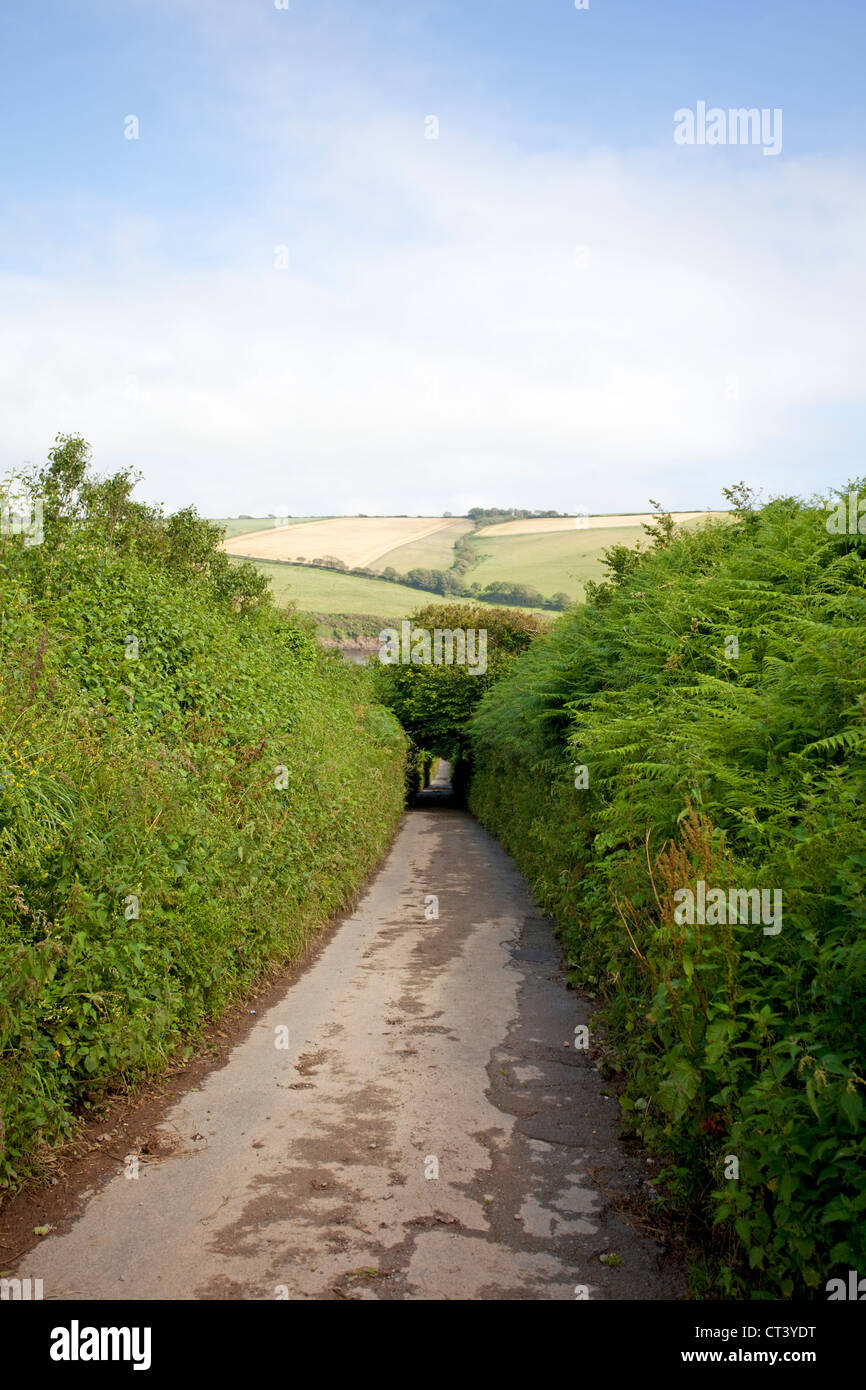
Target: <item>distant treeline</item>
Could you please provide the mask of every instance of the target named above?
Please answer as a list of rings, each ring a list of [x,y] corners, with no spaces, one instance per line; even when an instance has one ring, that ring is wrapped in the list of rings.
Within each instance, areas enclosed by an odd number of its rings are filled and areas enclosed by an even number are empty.
[[[508,581],[494,581],[483,587],[477,583],[467,585],[462,578],[467,569],[480,558],[467,538],[461,538],[455,548],[457,553],[454,565],[447,570],[416,567],[403,574],[390,566],[379,572],[366,567],[351,568],[343,561],[335,557],[318,557],[304,563],[311,566],[334,570],[364,578],[377,579],[453,598],[469,598],[480,601],[511,606],[543,608],[558,612],[567,609],[574,599],[562,590],[548,598],[532,585]]]
[[[534,510],[512,507],[505,508],[499,507],[484,508],[475,506],[459,517],[448,511],[442,513],[444,518],[465,519],[489,522],[541,518],[552,518],[569,515],[553,510]],[[269,513],[265,519],[277,520],[283,516],[291,518],[294,514],[288,513],[273,514]],[[246,514],[238,514],[238,520],[255,520],[264,519]],[[356,517],[365,518],[372,514],[358,513]],[[407,517],[411,514],[388,514],[390,515]]]
[[[495,507],[491,508],[474,507],[466,513],[467,519],[494,523],[500,521],[505,521],[542,518],[554,518],[567,515],[554,510],[532,510],[512,507],[508,508]]]

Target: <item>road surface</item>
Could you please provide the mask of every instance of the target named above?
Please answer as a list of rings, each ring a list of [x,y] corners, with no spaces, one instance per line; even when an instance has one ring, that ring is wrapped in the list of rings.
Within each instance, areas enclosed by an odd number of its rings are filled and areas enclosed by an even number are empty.
[[[615,1136],[618,1107],[574,1030],[588,1020],[580,998],[568,990],[552,926],[539,912],[510,860],[470,816],[447,806],[447,780],[442,779],[405,817],[389,857],[360,902],[220,1067],[173,1105],[160,1130],[161,1143],[109,1179],[20,1263],[21,1271],[43,1279],[45,1299],[598,1299],[674,1299],[683,1296],[682,1275],[658,1244],[660,1236],[630,1213],[646,1201],[645,1160],[629,1154]]]

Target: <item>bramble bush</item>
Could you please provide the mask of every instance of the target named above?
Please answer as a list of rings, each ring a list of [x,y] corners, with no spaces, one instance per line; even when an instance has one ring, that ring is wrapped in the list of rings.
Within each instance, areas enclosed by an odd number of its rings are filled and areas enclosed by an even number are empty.
[[[111,1088],[158,1070],[231,1000],[295,957],[332,913],[349,903],[387,847],[403,808],[406,740],[394,717],[375,700],[369,673],[317,648],[310,625],[273,605],[254,567],[232,564],[217,547],[221,532],[188,509],[171,517],[131,500],[133,477],[93,478],[83,440],[60,436],[45,468],[28,483],[44,505],[44,540],[28,546],[19,534],[0,540],[0,1185],[14,1186],[33,1169],[35,1150],[70,1133],[78,1115]]]
[[[668,1192],[703,1225],[715,1289],[767,1297],[805,1297],[848,1268],[866,1270],[866,1134],[864,1130],[864,1049],[866,1022],[866,536],[829,534],[824,509],[787,497],[755,510],[746,488],[735,488],[732,519],[678,532],[660,512],[647,549],[607,551],[610,577],[519,657],[511,674],[490,688],[471,723],[476,769],[469,806],[507,848],[559,925],[576,980],[598,997],[626,1086],[621,1101],[627,1120],[667,1162]],[[720,887],[774,887],[783,890],[783,930],[771,937],[755,924],[677,925],[673,894],[700,881]]]

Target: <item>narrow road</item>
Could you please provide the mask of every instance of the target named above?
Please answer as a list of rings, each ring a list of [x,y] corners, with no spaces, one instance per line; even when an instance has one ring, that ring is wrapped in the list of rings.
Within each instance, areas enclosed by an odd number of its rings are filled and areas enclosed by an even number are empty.
[[[568,991],[551,925],[535,908],[525,883],[496,843],[465,813],[439,805],[449,790],[443,780],[406,817],[390,854],[360,903],[224,1064],[173,1106],[164,1123],[160,1157],[142,1161],[135,1181],[120,1171],[89,1198],[81,1214],[27,1257],[28,1270],[43,1279],[46,1299],[201,1299],[671,1299],[683,1296],[682,1276],[661,1259],[656,1237],[627,1214],[644,1190],[644,1170],[616,1139],[617,1106],[585,1052],[574,1047],[576,1026],[587,1021],[579,1000]]]

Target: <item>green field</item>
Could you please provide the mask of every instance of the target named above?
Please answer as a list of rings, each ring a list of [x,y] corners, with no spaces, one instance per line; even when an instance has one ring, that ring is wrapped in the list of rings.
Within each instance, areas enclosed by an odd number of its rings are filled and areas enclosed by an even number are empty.
[[[372,568],[380,572],[390,566],[403,575],[415,567],[446,570],[452,567],[454,559],[454,544],[460,537],[473,529],[472,521],[460,518],[447,527],[422,539],[409,542],[392,550],[378,559]]]
[[[389,625],[399,622],[423,606],[453,603],[455,599],[383,580],[369,579],[311,566],[254,561],[258,569],[270,578],[272,595],[277,603],[294,603],[299,611],[320,615],[333,614],[367,617],[374,614]],[[320,635],[330,635],[325,626],[320,624]],[[529,609],[540,613],[545,610]]]
[[[475,541],[476,547],[484,558],[464,576],[468,583],[478,582],[483,587],[495,581],[508,581],[534,585],[546,598],[561,590],[579,601],[583,596],[583,586],[587,580],[603,580],[607,573],[603,561],[603,550],[615,545],[633,546],[648,539],[641,526],[613,526],[609,528],[586,529],[506,536],[482,536]],[[700,520],[685,523],[687,529],[691,530],[704,523]]]
[[[480,537],[474,542],[483,559],[463,576],[466,584],[486,585],[499,581],[530,584],[548,598],[562,591],[581,601],[586,581],[606,578],[602,552],[613,545],[633,545],[647,540],[641,525],[614,525],[605,528]],[[274,562],[251,558],[260,570],[270,577],[275,598],[281,602],[293,602],[301,612],[365,616],[374,614],[387,623],[397,622],[427,602],[445,603],[445,598],[406,586],[310,566]],[[452,524],[436,533],[393,549],[376,562],[377,571],[391,566],[403,574],[415,567],[446,570],[452,565],[454,542],[473,528],[465,518],[455,518]],[[221,520],[229,537],[272,526],[272,520]],[[686,523],[688,529],[701,525],[703,520]],[[314,518],[292,518],[298,524]]]
[[[426,603],[444,603],[449,601],[436,595],[382,580],[367,579],[336,571],[306,566],[256,561],[257,567],[271,579],[272,594],[279,603],[293,602],[299,610],[308,612],[368,615],[374,613],[390,623],[399,621]]]
[[[469,583],[478,582],[483,587],[495,581],[507,581],[531,584],[548,597],[562,590],[577,600],[582,597],[584,581],[602,579],[605,573],[602,558],[603,549],[616,544],[632,545],[645,536],[637,527],[613,527],[602,529],[479,538],[476,545],[483,558],[464,576]]]

